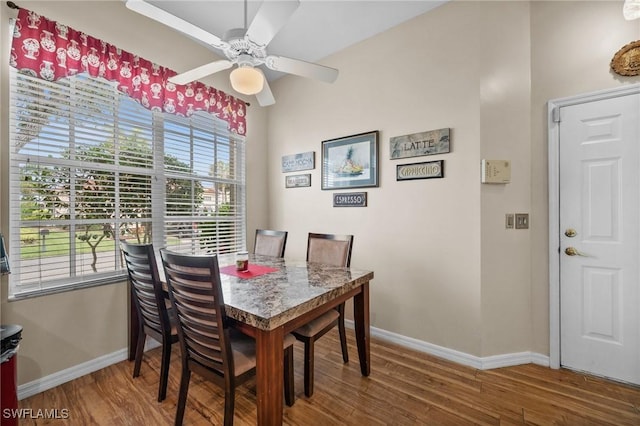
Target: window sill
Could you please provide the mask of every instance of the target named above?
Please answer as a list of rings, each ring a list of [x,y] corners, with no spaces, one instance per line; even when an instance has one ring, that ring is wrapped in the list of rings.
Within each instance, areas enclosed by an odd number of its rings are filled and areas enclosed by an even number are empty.
[[[123,274],[97,280],[65,285],[57,286],[49,288],[21,292],[13,295],[9,295],[8,302],[14,302],[32,298],[67,292],[101,286],[127,282],[127,276],[125,272]]]

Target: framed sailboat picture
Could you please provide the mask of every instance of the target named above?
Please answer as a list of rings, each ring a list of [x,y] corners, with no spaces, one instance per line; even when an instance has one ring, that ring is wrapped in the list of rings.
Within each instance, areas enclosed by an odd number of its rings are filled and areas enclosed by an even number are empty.
[[[326,190],[350,188],[373,187],[378,187],[378,130],[335,139],[322,141],[322,189]]]

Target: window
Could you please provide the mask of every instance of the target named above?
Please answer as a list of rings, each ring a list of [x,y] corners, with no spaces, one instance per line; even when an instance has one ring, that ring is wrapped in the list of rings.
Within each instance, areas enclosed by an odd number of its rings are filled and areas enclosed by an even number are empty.
[[[50,82],[11,70],[10,105],[10,249],[11,256],[10,297],[14,298],[121,280],[125,276],[119,248],[119,241],[152,242],[156,248],[165,247],[184,253],[217,253],[234,252],[245,248],[245,140],[227,130],[227,124],[208,113],[196,113],[187,118],[148,110],[116,90],[112,83],[82,75]]]

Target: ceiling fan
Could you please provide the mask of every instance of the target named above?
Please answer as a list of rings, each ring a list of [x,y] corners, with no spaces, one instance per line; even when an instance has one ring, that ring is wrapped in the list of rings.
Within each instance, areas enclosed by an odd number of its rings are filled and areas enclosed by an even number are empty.
[[[237,65],[230,75],[231,84],[235,91],[248,95],[255,94],[258,102],[262,107],[274,104],[275,100],[268,83],[259,66],[264,64],[269,69],[331,83],[335,82],[339,70],[317,64],[281,56],[266,54],[267,46],[299,6],[299,0],[281,1],[264,0],[251,24],[247,27],[247,0],[244,4],[244,28],[229,29],[222,38],[216,36],[143,0],[126,0],[126,7],[132,10],[166,25],[223,52],[227,59],[217,60],[169,78],[169,82],[182,85]]]

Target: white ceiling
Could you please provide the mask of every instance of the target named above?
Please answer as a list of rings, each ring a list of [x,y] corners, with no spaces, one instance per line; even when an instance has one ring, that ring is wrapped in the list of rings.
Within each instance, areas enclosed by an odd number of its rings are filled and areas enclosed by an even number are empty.
[[[447,0],[432,1],[428,0],[373,0],[300,0],[300,5],[286,24],[269,44],[267,49],[267,53],[313,62],[318,61],[334,53],[428,11],[446,2]],[[244,27],[244,0],[186,1],[158,0],[149,2],[221,38],[228,29]],[[247,5],[247,19],[249,26],[262,1],[248,0]],[[283,74],[270,71],[266,74],[270,81]],[[223,54],[212,48],[219,56]]]

